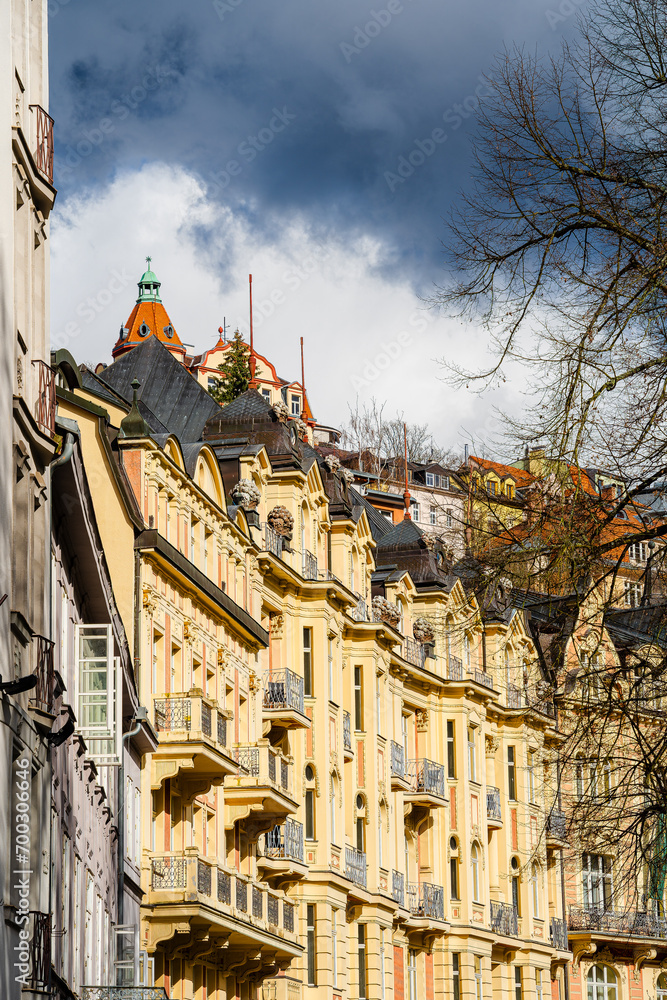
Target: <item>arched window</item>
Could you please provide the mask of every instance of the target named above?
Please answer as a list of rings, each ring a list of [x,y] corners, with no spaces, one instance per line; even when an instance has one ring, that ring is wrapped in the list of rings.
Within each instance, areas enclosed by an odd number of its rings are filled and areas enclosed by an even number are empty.
[[[539,885],[539,870],[537,865],[533,864],[531,868],[531,882],[533,905],[533,913],[534,917],[539,918],[540,914]]]
[[[456,837],[450,837],[450,898],[453,900],[459,900],[459,846]]]
[[[479,849],[476,843],[473,843],[471,850],[471,865],[472,887],[472,895],[473,901],[480,902],[481,900],[480,892],[479,853]]]
[[[667,1000],[667,975],[663,973],[658,977],[657,986],[657,1000]]]
[[[304,799],[305,817],[305,840],[315,840],[315,789],[314,785],[315,779],[315,773],[312,765],[307,765],[305,771],[306,786]]]
[[[464,666],[466,670],[471,670],[471,646],[470,639],[467,633],[465,633],[463,640]]]
[[[618,1000],[617,976],[612,969],[606,966],[597,965],[592,967],[588,974],[587,981],[587,1000]]]

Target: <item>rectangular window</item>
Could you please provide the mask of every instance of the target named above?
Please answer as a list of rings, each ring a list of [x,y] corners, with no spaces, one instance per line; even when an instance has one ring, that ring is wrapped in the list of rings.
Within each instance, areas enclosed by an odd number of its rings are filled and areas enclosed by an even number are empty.
[[[328,640],[328,667],[329,689],[329,700],[334,702],[334,664],[333,641],[330,637]]]
[[[307,906],[307,984],[310,986],[316,986],[316,934],[315,911],[315,906],[309,903]]]
[[[442,476],[440,485],[442,489],[446,490],[450,490],[450,476]]]
[[[450,896],[452,900],[459,900],[458,875],[458,860],[455,856],[450,859]]]
[[[628,581],[624,581],[624,602],[626,606],[633,607],[639,607],[643,591],[640,584]]]
[[[476,734],[475,727],[469,725],[468,730],[468,752],[469,774],[469,780],[476,783],[477,781],[477,769],[476,746]]]
[[[437,509],[434,507],[430,507],[429,512],[429,521],[431,525],[436,525],[437,521]]]
[[[363,731],[363,698],[362,675],[362,666],[354,666],[354,715],[355,723],[354,725],[355,731]]]
[[[631,560],[642,563],[647,561],[648,549],[646,542],[639,542],[637,543],[632,543],[629,548],[629,555]]]
[[[590,854],[583,854],[583,896],[585,909],[605,910],[611,909],[613,893],[611,859],[605,856]]]
[[[385,929],[381,927],[380,932],[380,974],[381,996],[381,1000],[385,1000],[386,994],[385,967]]]
[[[193,519],[191,519],[190,528],[190,561],[195,564],[196,544],[196,540],[197,522]]]
[[[382,730],[381,719],[382,721],[382,715],[381,680],[381,676],[376,676],[376,725],[378,734],[380,734]]]
[[[452,974],[453,1000],[461,1000],[460,968],[460,953],[452,953]]]
[[[435,478],[434,474],[430,473],[426,473],[426,485],[430,487],[434,487],[435,485]]]
[[[312,628],[308,627],[303,627],[303,666],[304,688],[304,695],[307,697],[313,697],[313,691],[312,654]]]
[[[301,412],[300,396],[296,395],[291,395],[291,416],[299,416]]]
[[[91,758],[97,763],[110,764],[120,762],[121,750],[122,727],[119,723],[121,712],[121,696],[120,673],[117,660],[113,655],[114,644],[111,625],[77,626],[77,653],[78,659],[76,700],[78,729],[85,738]]]
[[[367,998],[366,973],[366,949],[365,924],[358,924],[358,973],[359,983],[358,994],[359,998]]]
[[[514,1000],[522,1000],[523,993],[522,992],[522,972],[521,967],[515,967],[514,972]]]
[[[456,766],[455,743],[455,724],[453,720],[447,720],[447,768],[448,778],[456,779]]]
[[[516,773],[515,750],[515,746],[509,746],[507,750],[508,758],[507,768],[508,776],[508,795],[509,799],[515,801],[516,799]]]
[[[489,480],[487,483],[487,491],[489,495],[496,495],[497,489],[497,485],[495,481]]]
[[[445,512],[445,523],[447,528],[451,528],[453,523],[452,516],[452,510],[448,508]]]
[[[314,790],[309,788],[305,793],[305,840],[315,840],[315,820],[314,797]]]
[[[337,925],[337,911],[332,908],[332,927],[331,931],[332,935],[332,962],[333,984],[335,989],[338,985],[338,956]]]
[[[408,974],[409,996],[409,1000],[417,1000],[417,952],[413,949],[408,949]]]
[[[261,388],[261,393],[265,400],[268,402],[270,401],[270,390],[267,388]]]
[[[412,501],[410,507],[410,512],[412,519],[416,522],[420,522],[420,505],[416,501]]]
[[[521,916],[520,897],[520,879],[518,875],[513,875],[511,883],[512,895],[512,903],[517,912],[517,916]],[[517,863],[514,858],[512,864]]]
[[[535,782],[534,759],[534,752],[528,752],[527,759],[527,772],[528,784],[529,802],[533,803],[536,801],[535,796]]]
[[[475,956],[474,961],[475,996],[475,1000],[483,1000],[483,984],[482,973],[481,958]]]
[[[536,1000],[544,1000],[543,987],[542,970],[536,970],[535,974],[536,988]]]

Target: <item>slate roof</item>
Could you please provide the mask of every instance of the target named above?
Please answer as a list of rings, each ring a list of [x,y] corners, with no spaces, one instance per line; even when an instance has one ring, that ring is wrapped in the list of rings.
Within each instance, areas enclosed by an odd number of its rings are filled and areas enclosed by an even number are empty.
[[[147,340],[120,357],[95,378],[129,402],[132,397],[131,381],[135,378],[141,383],[137,397],[146,409],[141,413],[153,430],[175,434],[181,442],[194,442],[201,439],[203,429],[209,419],[222,412],[220,407],[190,373],[154,336],[150,336]],[[151,414],[160,423],[159,429],[151,420]]]
[[[354,506],[360,506],[365,510],[373,539],[377,542],[387,534],[391,529],[391,523],[382,515],[377,510],[365,497],[351,486],[350,491]]]
[[[264,445],[274,468],[287,467],[303,467],[303,443],[297,439],[294,421],[279,421],[270,403],[255,389],[249,389],[224,407],[216,407],[216,412],[212,413],[202,428],[202,437],[215,448],[219,445],[227,443],[231,439],[237,441],[241,438],[251,444]]]

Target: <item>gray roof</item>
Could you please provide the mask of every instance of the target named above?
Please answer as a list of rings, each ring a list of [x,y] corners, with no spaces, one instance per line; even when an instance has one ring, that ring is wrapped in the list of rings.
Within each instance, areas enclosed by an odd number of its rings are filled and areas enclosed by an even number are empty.
[[[129,402],[132,397],[131,381],[135,378],[141,383],[138,393],[138,398],[145,409],[140,411],[153,430],[175,434],[181,442],[194,442],[200,440],[204,426],[209,418],[222,412],[220,407],[192,375],[160,342],[155,336],[150,336],[147,340],[124,354],[95,378]]]

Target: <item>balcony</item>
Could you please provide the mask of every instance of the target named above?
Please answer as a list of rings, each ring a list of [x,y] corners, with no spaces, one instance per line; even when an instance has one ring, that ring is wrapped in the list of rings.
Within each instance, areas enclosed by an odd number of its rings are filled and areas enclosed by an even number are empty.
[[[526,689],[526,703],[531,710],[536,711],[551,718],[555,718],[555,710],[549,685],[544,682],[529,685]]]
[[[515,710],[523,708],[524,702],[523,691],[515,685],[508,683],[507,685],[506,702],[508,708]]]
[[[43,434],[49,437],[53,437],[55,430],[56,404],[56,385],[54,371],[47,363],[39,359],[34,359],[31,364],[36,367],[37,391],[35,397],[35,410],[34,414],[35,420]]]
[[[451,681],[463,681],[465,676],[462,661],[460,658],[453,656],[448,656],[447,675],[447,679]]]
[[[307,868],[304,859],[304,839],[303,824],[288,818],[283,826],[276,826],[263,835],[258,842],[257,864],[263,871],[263,877],[267,880],[274,877],[278,878],[283,882],[288,881],[295,882],[306,876]]]
[[[570,906],[567,924],[570,933],[585,932],[592,936],[599,935],[614,937],[623,936],[659,939],[663,940],[667,939],[667,920],[647,911],[599,909]]]
[[[351,760],[354,754],[352,745],[351,724],[351,717],[349,711],[343,711],[343,755],[345,760]]]
[[[567,818],[564,812],[556,810],[552,810],[547,818],[546,825],[546,841],[547,847],[555,848],[564,847],[567,843]]]
[[[406,638],[403,644],[403,648],[402,652],[403,658],[412,664],[419,667],[423,667],[425,662],[426,652],[423,645],[410,638]]]
[[[270,967],[276,960],[286,961],[302,953],[295,935],[294,905],[280,892],[236,872],[221,868],[214,860],[200,857],[196,849],[192,848],[185,851],[152,856],[150,860],[150,884],[143,902],[147,904],[145,918],[148,924],[148,951],[153,950],[159,941],[169,940],[178,930],[180,943],[185,947],[198,942],[205,933],[211,947],[226,947],[231,955],[237,953],[243,962],[250,951],[256,957],[260,950],[265,953],[262,960]]]
[[[411,787],[411,781],[406,769],[405,753],[402,745],[392,740],[390,743],[390,761],[391,787],[392,791],[409,791]]]
[[[36,646],[36,664],[35,675],[37,679],[36,686],[31,690],[29,698],[29,707],[41,728],[50,731],[55,717],[55,705],[57,694],[57,686],[53,656],[54,644],[51,640],[40,635],[35,635],[34,639]]]
[[[305,580],[318,580],[318,572],[317,557],[311,552],[305,549],[302,555],[302,575]]]
[[[468,677],[477,684],[489,690],[493,691],[493,680],[491,676],[484,671],[481,671],[476,668],[468,669]]]
[[[54,152],[53,131],[54,121],[40,105],[29,105],[29,110],[35,114],[35,127],[36,139],[33,154],[36,168],[48,179],[49,184],[53,184],[53,158]]]
[[[491,928],[496,934],[507,937],[518,937],[518,912],[515,906],[497,901],[491,901],[490,906],[490,918]]]
[[[367,884],[367,871],[366,854],[346,845],[345,852],[345,876],[360,887],[366,888]]]
[[[229,829],[238,821],[244,821],[244,829],[251,842],[256,842],[261,834],[280,824],[297,811],[297,804],[292,786],[292,762],[277,749],[267,743],[234,748],[231,753],[238,766],[238,773],[233,777],[228,777],[225,783],[226,824]]]
[[[267,672],[264,682],[263,705],[263,716],[274,724],[286,729],[310,728],[310,721],[305,714],[304,703],[304,686],[303,679],[293,671],[288,669]]]
[[[280,560],[282,557],[284,542],[284,536],[275,531],[268,523],[263,524],[264,538],[264,549]]]
[[[166,778],[178,778],[186,803],[209,790],[214,785],[221,785],[226,775],[236,774],[238,769],[226,745],[226,719],[216,705],[195,690],[189,694],[177,694],[167,697],[162,696],[153,698],[153,721],[160,742],[152,757],[152,788],[158,788]]]
[[[565,952],[570,950],[568,939],[567,921],[560,918],[552,918],[550,925],[550,938],[552,946],[557,950]]]
[[[404,802],[425,808],[437,808],[445,805],[445,777],[444,766],[425,758],[410,760],[405,771],[409,782],[409,791],[404,794]]]
[[[82,991],[82,1000],[169,1000],[167,993],[162,987],[136,986],[83,986]]]
[[[362,598],[359,598],[357,605],[349,610],[348,613],[353,620],[359,622],[370,622],[373,620],[368,608],[366,601]]]
[[[414,917],[444,921],[444,888],[435,884],[423,883],[419,884],[407,883],[407,908]]]
[[[51,914],[34,911],[30,911],[28,915],[29,921],[25,928],[29,930],[30,959],[29,964],[29,989],[39,992],[49,992],[51,964]]]
[[[403,874],[393,870],[392,873],[392,899],[402,907],[405,905],[405,880]]]
[[[499,829],[503,826],[501,808],[500,791],[497,787],[487,786],[487,824],[490,829]]]

